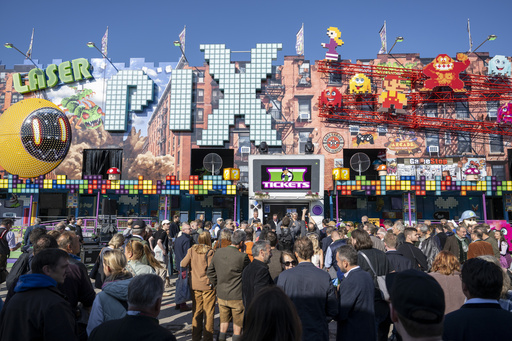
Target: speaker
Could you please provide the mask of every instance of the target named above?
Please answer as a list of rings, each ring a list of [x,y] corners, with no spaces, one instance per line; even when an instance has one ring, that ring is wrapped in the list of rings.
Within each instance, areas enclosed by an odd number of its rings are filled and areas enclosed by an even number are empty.
[[[102,214],[105,215],[116,215],[117,213],[117,201],[112,199],[106,198],[104,198],[102,202]]]

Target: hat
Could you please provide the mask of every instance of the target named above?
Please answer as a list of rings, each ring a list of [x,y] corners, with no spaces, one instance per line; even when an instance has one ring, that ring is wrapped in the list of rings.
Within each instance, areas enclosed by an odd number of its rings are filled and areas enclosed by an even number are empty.
[[[219,217],[218,219],[217,217],[217,221],[221,221],[222,223],[223,219],[224,218]]]
[[[132,224],[134,230],[145,229],[146,225],[146,224],[144,220],[137,220],[133,222],[133,226]],[[138,228],[134,227],[136,226],[140,226]]]
[[[167,220],[163,220],[162,222],[162,226],[164,224],[170,224],[170,221],[166,219]]]
[[[396,273],[391,273],[386,276],[386,283],[392,304],[395,310],[404,317],[412,321],[422,324],[433,324],[442,323],[445,310],[445,304],[444,291],[436,280],[431,276],[423,272],[414,269],[410,269]]]
[[[467,219],[474,218],[478,219],[479,218],[475,213],[475,212],[471,210],[467,210],[463,212],[459,220],[459,222],[462,222]]]

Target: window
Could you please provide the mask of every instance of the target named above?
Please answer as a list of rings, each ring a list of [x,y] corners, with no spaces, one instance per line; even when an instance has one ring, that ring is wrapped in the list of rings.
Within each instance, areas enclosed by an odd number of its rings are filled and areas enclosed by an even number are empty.
[[[359,133],[359,129],[360,129],[359,125],[349,125],[349,131],[351,134],[352,135],[357,135]]]
[[[506,179],[505,172],[505,165],[503,164],[491,164],[492,176],[495,176],[497,181],[502,181]]]
[[[23,100],[23,95],[19,93],[13,93],[12,96],[11,101],[11,105],[20,101]]]
[[[471,153],[471,136],[467,133],[459,133],[458,136],[458,154],[469,153]]]
[[[312,131],[310,130],[306,130],[302,131],[299,131],[299,153],[304,153],[305,151],[305,145]]]
[[[197,95],[196,102],[200,103],[204,102],[204,89],[197,89]]]
[[[451,132],[447,131],[446,133],[445,131],[445,145],[451,145],[451,138],[452,140]]]
[[[388,131],[387,126],[378,126],[377,131],[380,137],[381,136],[386,136],[386,135]]]
[[[299,106],[299,117],[297,117],[301,120],[310,120],[311,118],[311,99],[309,98],[299,98],[298,102]]]
[[[193,76],[194,74],[194,82],[199,83],[204,83],[204,73],[202,72],[194,71]]]
[[[0,95],[0,108],[2,108],[4,106],[5,102],[5,94],[3,93],[1,94]]]
[[[468,118],[470,117],[469,112],[469,106],[468,102],[456,102],[455,105],[455,110],[457,118],[458,119],[463,119]]]
[[[426,143],[427,147],[434,146],[439,146],[439,137],[438,133],[434,132],[426,132],[425,135],[426,139]]]
[[[424,114],[428,117],[437,117],[438,115],[438,110],[437,103],[425,103],[424,106]]]
[[[490,150],[491,153],[504,153],[503,136],[501,135],[489,134],[489,138]]]
[[[329,73],[329,83],[333,85],[341,85],[342,81],[342,77],[341,73]]]
[[[178,151],[177,154],[177,159],[176,164],[179,165],[180,163],[180,151]]]
[[[280,120],[281,118],[281,102],[277,100],[271,100],[272,107],[270,108],[269,112],[274,119],[276,120]]]
[[[249,181],[248,173],[249,171],[249,167],[246,165],[241,165],[240,167],[239,165],[240,173],[240,180],[241,182],[248,183]]]
[[[309,61],[304,61],[299,66],[299,77],[298,86],[311,86],[311,82],[310,65]]]
[[[4,72],[0,73],[0,84],[6,83],[6,74],[7,73]]]
[[[500,101],[489,101],[485,104],[487,104],[487,108],[488,116],[489,119],[493,118],[497,118],[497,114],[499,106]]]
[[[204,118],[204,109],[200,108],[197,108],[196,110],[197,120],[198,122],[202,122]]]

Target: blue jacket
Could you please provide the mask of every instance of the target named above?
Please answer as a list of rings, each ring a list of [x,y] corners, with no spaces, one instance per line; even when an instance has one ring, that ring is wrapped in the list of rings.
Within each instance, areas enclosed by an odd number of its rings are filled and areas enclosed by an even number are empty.
[[[175,259],[175,264],[180,264],[181,262],[185,257],[187,253],[189,248],[194,244],[193,240],[191,236],[185,233],[182,233],[180,237],[178,237],[175,241],[174,247]],[[181,272],[185,269],[181,270],[181,266],[180,269]]]

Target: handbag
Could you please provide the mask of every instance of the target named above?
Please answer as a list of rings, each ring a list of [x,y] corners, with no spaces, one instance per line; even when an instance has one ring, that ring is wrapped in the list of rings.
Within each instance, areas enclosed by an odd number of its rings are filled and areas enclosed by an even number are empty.
[[[101,254],[102,254],[104,248],[102,248],[99,253],[94,265],[89,274],[89,278],[97,280],[96,279],[100,263]]]
[[[369,259],[363,252],[359,251],[358,254],[361,254],[365,259],[374,275],[374,279],[376,278],[378,288],[380,291],[384,300],[389,300],[390,296],[385,281],[386,275],[382,275],[378,276]]]

